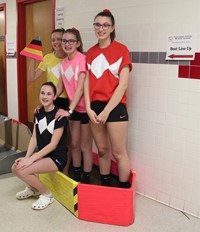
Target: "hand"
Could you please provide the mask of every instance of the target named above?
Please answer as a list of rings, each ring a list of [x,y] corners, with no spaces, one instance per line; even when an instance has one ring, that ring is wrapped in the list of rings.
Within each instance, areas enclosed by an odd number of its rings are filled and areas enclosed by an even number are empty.
[[[58,121],[64,117],[69,117],[70,115],[70,113],[69,112],[62,109],[59,109],[56,114],[55,117]]]
[[[39,104],[34,110],[34,113],[39,113],[39,111],[41,107]]]
[[[34,162],[31,157],[24,157],[19,159],[17,160],[19,161],[15,162],[15,163],[17,167],[17,169],[24,169],[29,166]]]
[[[105,124],[109,115],[108,113],[103,110],[97,117],[97,121],[102,124]]]
[[[96,113],[92,110],[91,109],[87,111],[87,113],[92,123],[97,124],[99,124],[99,122],[98,122]]]
[[[19,157],[21,158],[16,159],[14,163],[16,165],[18,165],[21,160],[25,158],[23,157]]]

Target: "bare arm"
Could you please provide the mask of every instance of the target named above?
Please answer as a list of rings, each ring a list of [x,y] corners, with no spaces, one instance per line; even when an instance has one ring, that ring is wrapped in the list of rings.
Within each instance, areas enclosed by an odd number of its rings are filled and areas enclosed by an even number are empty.
[[[37,146],[36,135],[35,129],[35,125],[34,124],[33,133],[29,142],[28,149],[27,150],[26,157],[31,157],[33,154]]]
[[[90,119],[93,123],[98,124],[99,122],[97,120],[97,116],[95,112],[91,109],[91,104],[90,97],[89,88],[90,84],[89,81],[90,83],[89,76],[89,72],[86,72],[86,75],[84,85],[84,97],[86,106],[86,110],[88,115]]]
[[[42,70],[38,68],[36,70],[35,67],[36,60],[32,58],[31,57],[28,71],[28,80],[31,82],[37,79],[43,72]]]
[[[85,76],[86,76],[85,72],[81,72],[78,78],[78,86],[76,90],[75,94],[69,107],[72,111],[73,110],[77,107],[76,106],[80,100],[84,93],[84,86]]]
[[[91,101],[90,103],[89,88],[89,73],[87,70],[84,84],[84,96],[85,100],[86,108],[87,111],[91,109],[90,106]]]
[[[62,79],[60,76],[58,84],[56,88],[57,88],[57,94],[56,92],[57,97],[62,93],[64,88]]]

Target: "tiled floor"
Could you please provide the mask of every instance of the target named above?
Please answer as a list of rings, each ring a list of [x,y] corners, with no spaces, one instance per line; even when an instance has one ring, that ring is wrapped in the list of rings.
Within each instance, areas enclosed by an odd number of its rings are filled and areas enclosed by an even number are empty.
[[[0,175],[0,231],[5,232],[73,232],[128,232],[200,232],[200,219],[187,215],[186,216],[181,212],[168,207],[164,205],[136,194],[135,221],[131,226],[125,227],[89,222],[80,220],[76,217],[60,204],[56,201],[43,211],[35,211],[31,209],[31,204],[36,199],[28,199],[20,201],[15,198],[15,193],[24,188],[24,184],[18,179],[11,174],[6,174],[4,175]]]

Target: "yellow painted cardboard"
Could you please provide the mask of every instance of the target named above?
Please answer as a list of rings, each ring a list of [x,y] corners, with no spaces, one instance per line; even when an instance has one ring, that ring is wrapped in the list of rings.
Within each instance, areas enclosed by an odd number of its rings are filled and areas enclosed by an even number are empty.
[[[69,210],[77,217],[78,217],[78,203],[77,190],[78,182],[77,182],[58,171],[57,172],[51,173],[40,174],[39,177],[40,179],[45,185],[53,194],[56,200],[57,200]]]

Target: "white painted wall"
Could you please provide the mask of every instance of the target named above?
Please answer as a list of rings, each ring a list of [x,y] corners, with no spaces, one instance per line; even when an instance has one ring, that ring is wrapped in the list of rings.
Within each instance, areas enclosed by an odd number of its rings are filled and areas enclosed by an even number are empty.
[[[144,64],[133,64],[133,71],[130,78],[130,83],[128,92],[130,121],[128,141],[128,149],[132,168],[137,171],[136,186],[136,191],[141,194],[148,197],[177,209],[187,212],[195,216],[200,217],[200,122],[200,109],[199,105],[200,99],[200,80],[190,80],[178,78],[178,65]],[[64,7],[65,11],[65,28],[74,27],[78,28],[82,35],[85,51],[96,42],[92,25],[94,17],[101,10],[107,8],[111,10],[115,17],[116,21],[116,26],[117,40],[124,43],[129,47],[130,51],[165,52],[167,49],[167,36],[186,33],[197,34],[196,51],[200,53],[200,29],[199,25],[200,5],[200,1],[196,0],[122,0],[112,0],[108,1],[96,0],[56,0],[56,7]],[[15,60],[7,60],[8,82],[8,112],[10,117],[18,119],[17,86],[17,73]],[[16,10],[12,0],[5,0],[0,3],[7,2],[7,38],[12,41],[16,41]]]
[[[128,149],[132,167],[137,172],[136,185],[136,191],[141,194],[170,206],[200,217],[200,124],[199,122],[200,110],[199,104],[200,100],[200,80],[188,80],[178,78],[178,65],[144,64],[133,64],[133,71],[130,78],[130,82],[128,94],[129,100],[129,105],[130,123],[128,141]],[[167,36],[188,33],[197,34],[196,51],[200,52],[200,29],[199,24],[200,2],[196,0],[186,1],[188,0],[130,0],[118,1],[114,0],[108,1],[79,0],[73,1],[57,0],[57,7],[65,7],[65,28],[75,26],[81,31],[84,42],[84,46],[85,50],[96,42],[93,31],[92,25],[94,17],[101,10],[107,8],[111,10],[115,17],[116,21],[116,26],[117,40],[124,43],[129,47],[130,51],[162,52],[166,52],[167,48]]]

